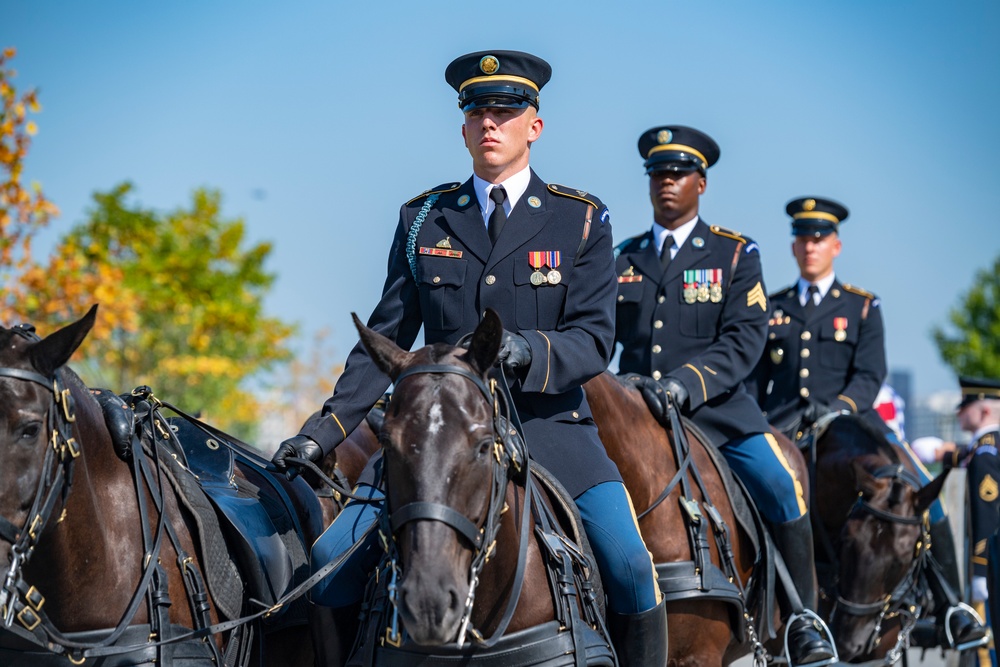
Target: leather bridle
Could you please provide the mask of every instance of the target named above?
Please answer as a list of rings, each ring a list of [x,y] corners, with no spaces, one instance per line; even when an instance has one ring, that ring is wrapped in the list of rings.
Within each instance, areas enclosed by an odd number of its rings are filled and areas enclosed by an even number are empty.
[[[395,536],[406,524],[417,521],[437,521],[449,526],[467,541],[472,549],[473,555],[469,570],[469,592],[467,596],[457,639],[458,647],[463,646],[468,632],[480,572],[495,549],[495,542],[505,508],[505,490],[511,476],[529,465],[527,457],[514,446],[512,417],[517,420],[508,395],[498,389],[498,384],[505,384],[504,380],[489,379],[489,384],[480,376],[461,366],[445,364],[417,365],[405,370],[395,378],[396,392],[391,400],[398,400],[400,383],[407,378],[425,374],[445,374],[456,375],[472,382],[490,406],[494,438],[492,476],[489,505],[483,525],[478,526],[452,507],[439,503],[421,501],[411,502],[384,514],[382,530],[388,555],[390,575],[389,592],[392,612],[385,638],[388,643],[398,646],[401,641],[396,598],[399,554]],[[525,484],[526,489],[520,534],[519,552],[513,590],[506,612],[494,634],[487,640],[474,629],[470,629],[480,646],[492,646],[502,637],[513,615],[522,587],[528,540],[529,511],[532,484]]]
[[[911,608],[913,603],[912,599],[920,574],[927,564],[930,540],[928,515],[926,511],[919,515],[906,515],[894,513],[875,506],[860,495],[848,515],[849,519],[865,513],[883,522],[921,526],[921,535],[916,544],[914,557],[909,567],[893,590],[883,598],[870,603],[860,603],[849,600],[840,595],[839,587],[835,590],[836,600],[831,615],[831,621],[838,612],[854,616],[878,615],[864,652],[869,653],[880,644],[883,621],[899,615],[903,620],[896,644],[886,655],[886,664],[892,664],[908,643],[908,636],[916,620]],[[890,479],[894,483],[902,483],[916,491],[921,488],[920,480],[900,464],[892,464],[878,468],[870,474],[876,479]]]
[[[35,587],[25,585],[22,569],[30,559],[48,521],[57,506],[64,504],[71,484],[74,462],[80,454],[80,447],[71,432],[75,418],[72,397],[57,369],[50,378],[33,371],[9,367],[0,367],[0,376],[37,384],[53,396],[46,414],[51,446],[46,447],[35,495],[24,525],[18,527],[6,517],[0,515],[0,538],[11,544],[10,565],[0,591],[0,610],[3,614],[2,624],[9,628],[15,617],[30,631],[42,620],[39,614],[45,599]],[[12,327],[11,331],[33,342],[40,340],[29,326]],[[15,604],[20,592],[26,603],[18,610]]]

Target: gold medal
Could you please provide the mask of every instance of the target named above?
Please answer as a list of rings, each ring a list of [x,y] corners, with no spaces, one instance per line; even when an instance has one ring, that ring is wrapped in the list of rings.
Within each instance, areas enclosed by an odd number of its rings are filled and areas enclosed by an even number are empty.
[[[538,286],[547,283],[547,277],[539,271],[536,271],[531,274],[530,279],[531,284]]]
[[[847,338],[845,330],[837,330],[834,335],[835,340],[839,342],[843,342]]]
[[[784,350],[780,347],[773,347],[770,351],[770,357],[773,364],[779,364],[783,360]]]
[[[704,303],[708,301],[710,297],[708,283],[699,283],[697,289],[697,302]]]
[[[695,303],[697,294],[697,290],[694,284],[689,284],[684,286],[683,292],[683,296],[686,303],[691,304]]]
[[[721,283],[712,283],[710,287],[710,298],[711,302],[716,303],[721,302],[722,298],[722,288]]]
[[[561,273],[558,271],[552,268],[545,277],[548,283],[553,285],[558,284],[561,280]]]

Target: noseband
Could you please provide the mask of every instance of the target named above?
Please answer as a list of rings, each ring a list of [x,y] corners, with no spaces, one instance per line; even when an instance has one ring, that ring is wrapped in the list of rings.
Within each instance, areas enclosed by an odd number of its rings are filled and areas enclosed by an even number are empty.
[[[846,599],[837,592],[835,605],[832,614],[843,613],[854,616],[878,615],[874,628],[865,649],[865,653],[869,653],[877,647],[880,641],[883,621],[897,615],[907,617],[909,622],[903,622],[895,646],[886,655],[886,664],[892,664],[908,642],[908,636],[915,622],[911,608],[912,602],[909,596],[914,590],[920,573],[926,565],[930,539],[927,512],[920,515],[900,515],[874,506],[860,495],[849,514],[849,518],[865,513],[887,523],[921,526],[921,535],[916,544],[914,557],[907,571],[893,590],[882,599],[871,603],[858,603]],[[871,475],[876,479],[890,479],[894,482],[901,482],[917,492],[921,487],[919,479],[900,464],[893,464],[878,468]]]
[[[489,505],[483,527],[478,526],[452,507],[439,503],[419,501],[409,503],[383,515],[383,536],[389,557],[390,576],[389,593],[393,611],[390,625],[386,630],[386,642],[398,646],[401,641],[396,604],[399,553],[395,541],[395,536],[406,524],[416,521],[437,521],[451,527],[471,545],[473,553],[469,576],[469,589],[457,639],[459,647],[464,644],[470,621],[479,574],[494,551],[502,516],[506,508],[505,491],[510,475],[526,468],[528,459],[524,450],[516,446],[515,431],[511,418],[516,417],[507,391],[498,391],[498,384],[506,385],[504,380],[489,379],[489,385],[478,375],[460,366],[446,364],[417,365],[405,370],[395,380],[397,391],[402,380],[412,376],[426,374],[440,375],[445,374],[458,375],[473,383],[491,407],[494,438],[492,476]],[[515,578],[515,593],[511,596],[507,611],[497,630],[488,641],[474,629],[470,630],[481,644],[490,645],[500,638],[513,614],[522,582],[526,547],[531,484],[526,486],[525,508],[522,515],[520,550]]]
[[[81,450],[71,431],[75,417],[70,389],[62,383],[59,369],[50,378],[33,371],[0,366],[0,376],[37,384],[45,388],[52,396],[47,416],[51,447],[46,447],[42,468],[32,505],[25,524],[19,528],[6,517],[0,515],[0,538],[12,545],[9,569],[0,590],[0,608],[3,612],[3,625],[9,628],[15,616],[15,601],[23,583],[21,571],[30,558],[47,523],[57,504],[64,504],[71,485],[73,465]],[[45,599],[33,586],[23,592],[27,604],[16,613],[18,620],[30,631],[42,620],[38,614]],[[21,325],[10,330],[32,342],[40,340],[31,327]]]

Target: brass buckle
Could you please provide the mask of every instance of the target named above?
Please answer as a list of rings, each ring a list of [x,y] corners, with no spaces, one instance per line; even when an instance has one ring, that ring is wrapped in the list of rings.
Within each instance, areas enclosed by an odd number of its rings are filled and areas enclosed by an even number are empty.
[[[397,633],[394,639],[392,633],[392,628],[387,626],[385,629],[384,643],[397,648],[401,646],[402,640],[401,633]]]
[[[66,449],[70,454],[73,459],[80,457],[81,450],[80,446],[75,439],[71,437],[66,442]]]
[[[40,528],[43,522],[41,515],[36,515],[31,524],[28,530],[29,535],[33,541],[37,541],[38,537],[36,530]]]
[[[35,586],[31,586],[25,596],[26,602],[36,611],[40,611],[45,601],[44,596],[37,590]]]
[[[69,423],[75,422],[76,418],[74,414],[70,411],[70,401],[71,403],[70,389],[66,387],[61,393],[59,402],[61,402],[65,419]]]
[[[25,606],[17,615],[18,621],[29,631],[33,631],[38,626],[41,621],[41,617],[32,610],[31,607]]]

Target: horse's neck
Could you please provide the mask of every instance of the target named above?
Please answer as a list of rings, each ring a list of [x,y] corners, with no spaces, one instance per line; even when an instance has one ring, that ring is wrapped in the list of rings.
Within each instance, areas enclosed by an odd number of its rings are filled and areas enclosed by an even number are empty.
[[[525,552],[526,562],[518,605],[507,631],[511,632],[534,626],[554,618],[554,609],[550,595],[541,595],[540,591],[548,590],[549,586],[544,561],[537,545],[530,509],[524,506],[525,496],[524,489],[510,482],[507,486],[506,496],[507,510],[503,515],[496,539],[495,554],[484,567],[480,575],[472,617],[473,625],[487,636],[493,632],[506,610],[515,585],[515,576],[520,548],[520,533],[524,512],[529,512],[528,541]]]
[[[75,461],[71,486],[64,507],[57,504],[26,570],[29,580],[43,581],[42,592],[51,601],[48,610],[57,626],[69,628],[101,627],[97,618],[105,619],[122,610],[138,577],[138,564],[141,560],[142,549],[134,489],[127,464],[116,458],[99,408],[88,395],[79,395],[74,387],[76,414],[74,435],[83,452]],[[102,600],[102,605],[79,606],[79,600]],[[115,604],[123,594],[125,602]]]

